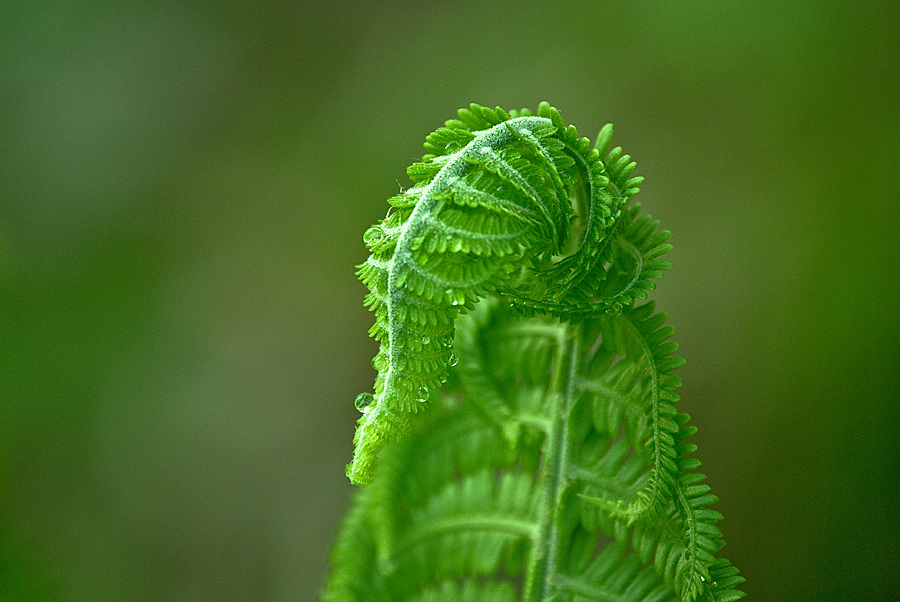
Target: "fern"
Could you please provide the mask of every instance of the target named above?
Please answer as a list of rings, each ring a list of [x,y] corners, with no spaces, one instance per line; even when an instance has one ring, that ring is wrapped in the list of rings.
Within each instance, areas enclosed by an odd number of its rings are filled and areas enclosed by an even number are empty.
[[[680,365],[665,314],[655,313],[653,302],[638,304],[670,264],[659,258],[669,250],[668,233],[631,201],[642,178],[631,177],[636,163],[611,144],[612,126],[605,126],[594,146],[564,122],[555,109],[542,102],[537,114],[489,109],[474,104],[426,138],[424,159],[407,169],[414,185],[391,199],[388,217],[363,235],[372,256],[358,268],[377,319],[370,332],[380,343],[374,392],[358,395],[359,420],[348,478],[362,486],[335,545],[324,601],[631,601],[696,600],[726,602],[743,598],[738,571],[717,555],[724,544],[710,494],[688,438],[696,431],[677,409]]]

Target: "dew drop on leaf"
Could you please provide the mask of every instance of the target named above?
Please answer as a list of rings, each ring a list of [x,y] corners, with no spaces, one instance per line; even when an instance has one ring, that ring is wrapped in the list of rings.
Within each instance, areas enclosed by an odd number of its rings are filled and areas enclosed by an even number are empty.
[[[355,399],[354,403],[355,407],[358,411],[362,412],[374,402],[374,395],[370,393],[364,392],[358,395]]]
[[[363,237],[364,243],[370,248],[374,245],[381,241],[384,237],[384,233],[382,229],[377,226],[373,226],[366,230]]]
[[[417,392],[417,400],[420,402],[424,402],[428,400],[429,394],[428,390],[424,387],[420,387]]]
[[[456,352],[452,352],[449,359],[449,365],[451,366],[455,366],[458,364],[459,358],[457,353]]]

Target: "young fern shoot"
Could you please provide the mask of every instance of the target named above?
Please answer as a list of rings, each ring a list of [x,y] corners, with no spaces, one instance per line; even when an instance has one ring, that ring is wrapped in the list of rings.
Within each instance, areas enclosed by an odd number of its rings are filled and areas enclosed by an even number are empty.
[[[716,524],[722,515],[707,507],[716,501],[697,468],[688,416],[677,411],[678,366],[665,314],[654,313],[653,303],[637,304],[671,265],[659,258],[670,249],[668,233],[631,201],[642,178],[631,176],[636,164],[619,147],[611,148],[612,126],[606,125],[593,145],[564,122],[557,110],[542,102],[537,114],[471,105],[426,138],[424,159],[407,169],[414,186],[390,199],[391,213],[363,236],[372,254],[357,272],[370,291],[365,300],[377,317],[369,333],[380,342],[374,393],[360,393],[355,403],[361,413],[347,476],[363,487],[339,535],[324,596],[326,601],[575,600],[702,600],[728,602],[743,597],[737,570],[716,555],[725,543]]]

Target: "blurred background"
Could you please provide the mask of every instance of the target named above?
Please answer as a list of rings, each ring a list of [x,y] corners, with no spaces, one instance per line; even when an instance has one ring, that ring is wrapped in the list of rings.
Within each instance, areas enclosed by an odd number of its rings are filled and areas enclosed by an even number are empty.
[[[694,438],[724,519],[725,555],[743,571],[752,600],[877,600],[900,586],[900,450],[897,403],[900,384],[900,243],[900,11],[894,1],[568,2],[222,0],[66,1],[5,0],[0,6],[0,600],[14,601],[314,601],[324,577],[328,550],[353,489],[342,473],[351,456],[356,394],[372,386],[374,345],[354,266],[367,256],[361,233],[386,212],[386,199],[408,183],[404,168],[420,155],[423,138],[469,102],[517,109],[547,99],[588,137],[608,121],[646,179],[638,199],[673,232],[672,270],[653,297],[671,317],[684,358],[682,404],[700,430]]]

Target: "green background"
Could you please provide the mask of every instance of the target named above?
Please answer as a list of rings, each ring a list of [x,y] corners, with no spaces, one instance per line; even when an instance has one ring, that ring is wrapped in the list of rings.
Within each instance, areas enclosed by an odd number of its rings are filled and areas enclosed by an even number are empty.
[[[681,404],[701,430],[694,438],[724,519],[725,555],[742,570],[752,600],[879,600],[900,586],[900,447],[898,443],[900,151],[900,24],[896,2],[834,1],[432,2],[188,1],[6,1],[0,11],[0,599],[63,601],[313,601],[323,579],[328,548],[352,490],[342,471],[352,452],[355,394],[371,388],[374,350],[354,266],[366,257],[361,233],[386,212],[385,200],[406,183],[405,167],[421,154],[423,137],[470,102],[516,108],[549,101],[591,138],[607,120],[645,178],[639,200],[673,232],[672,270],[653,296],[674,324],[686,365]]]

